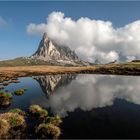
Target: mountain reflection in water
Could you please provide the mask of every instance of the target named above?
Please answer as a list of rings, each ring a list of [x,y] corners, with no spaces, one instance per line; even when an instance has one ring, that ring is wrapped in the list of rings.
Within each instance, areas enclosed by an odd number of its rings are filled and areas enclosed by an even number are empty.
[[[71,83],[71,81],[75,79],[77,75],[71,74],[64,74],[62,75],[55,75],[39,76],[35,76],[33,77],[40,85],[42,89],[46,96],[47,97],[49,98],[51,94],[55,91],[61,86],[65,86]]]
[[[61,75],[39,76],[35,76],[34,79],[36,79],[39,83],[44,93],[49,97],[47,100],[46,107],[50,107],[54,114],[59,114],[63,116],[66,116],[68,112],[72,112],[76,110],[76,109],[80,109],[84,111],[89,111],[95,108],[100,108],[113,105],[115,99],[123,99],[126,101],[136,104],[140,105],[140,77],[129,76],[125,76],[93,75],[68,75],[64,74],[66,75]]]

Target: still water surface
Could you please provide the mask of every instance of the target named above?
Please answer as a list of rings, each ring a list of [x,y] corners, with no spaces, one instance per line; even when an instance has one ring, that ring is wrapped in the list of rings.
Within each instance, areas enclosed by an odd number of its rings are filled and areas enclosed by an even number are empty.
[[[9,107],[0,111],[1,112],[5,112],[12,108],[20,108],[26,112],[31,104],[37,104],[49,110],[53,114],[58,114],[63,117],[62,132],[61,138],[140,138],[140,132],[139,134],[140,126],[140,76],[123,76],[101,75],[49,75],[47,76],[37,76],[33,77],[19,78],[20,83],[17,84],[13,83],[7,86],[4,90],[12,92],[20,88],[29,88],[24,95],[20,96],[14,96],[12,103]]]

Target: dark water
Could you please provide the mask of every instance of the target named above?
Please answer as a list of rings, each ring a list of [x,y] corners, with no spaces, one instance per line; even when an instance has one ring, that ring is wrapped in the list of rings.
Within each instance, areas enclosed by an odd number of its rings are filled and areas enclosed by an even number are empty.
[[[98,75],[52,75],[48,76],[38,76],[34,77],[20,78],[20,83],[16,84],[10,84],[4,89],[12,92],[13,91],[20,88],[28,88],[27,92],[21,96],[14,96],[11,106],[5,109],[0,111],[1,112],[5,112],[12,108],[20,108],[23,110],[27,111],[27,110],[31,104],[38,104],[43,107],[49,110],[53,114],[58,114],[63,117],[62,132],[61,138],[140,138],[140,77],[130,76],[120,76]]]

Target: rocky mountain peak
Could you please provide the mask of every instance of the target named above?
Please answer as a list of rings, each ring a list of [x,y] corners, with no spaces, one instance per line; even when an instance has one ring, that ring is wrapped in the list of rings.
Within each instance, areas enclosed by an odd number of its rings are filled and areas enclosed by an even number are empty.
[[[47,35],[47,33],[44,33],[43,36],[42,40],[45,44],[46,43],[50,40],[49,39]]]
[[[66,65],[66,64],[73,65],[83,65],[83,62],[80,60],[75,52],[76,51],[73,51],[67,46],[57,44],[56,42],[51,40],[47,35],[47,33],[44,33],[44,34],[41,41],[40,41],[37,51],[31,56],[34,58],[40,59],[48,62],[52,61],[54,63],[60,63]]]

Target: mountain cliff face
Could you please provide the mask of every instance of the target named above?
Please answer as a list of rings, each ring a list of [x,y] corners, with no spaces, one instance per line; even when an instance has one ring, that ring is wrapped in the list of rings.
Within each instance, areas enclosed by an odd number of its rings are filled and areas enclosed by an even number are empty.
[[[43,60],[49,62],[57,63],[73,65],[87,65],[88,63],[83,61],[79,59],[75,52],[70,49],[69,47],[63,46],[58,45],[57,43],[49,39],[46,33],[44,33],[42,40],[40,42],[38,49],[32,56],[32,58],[35,58]]]

